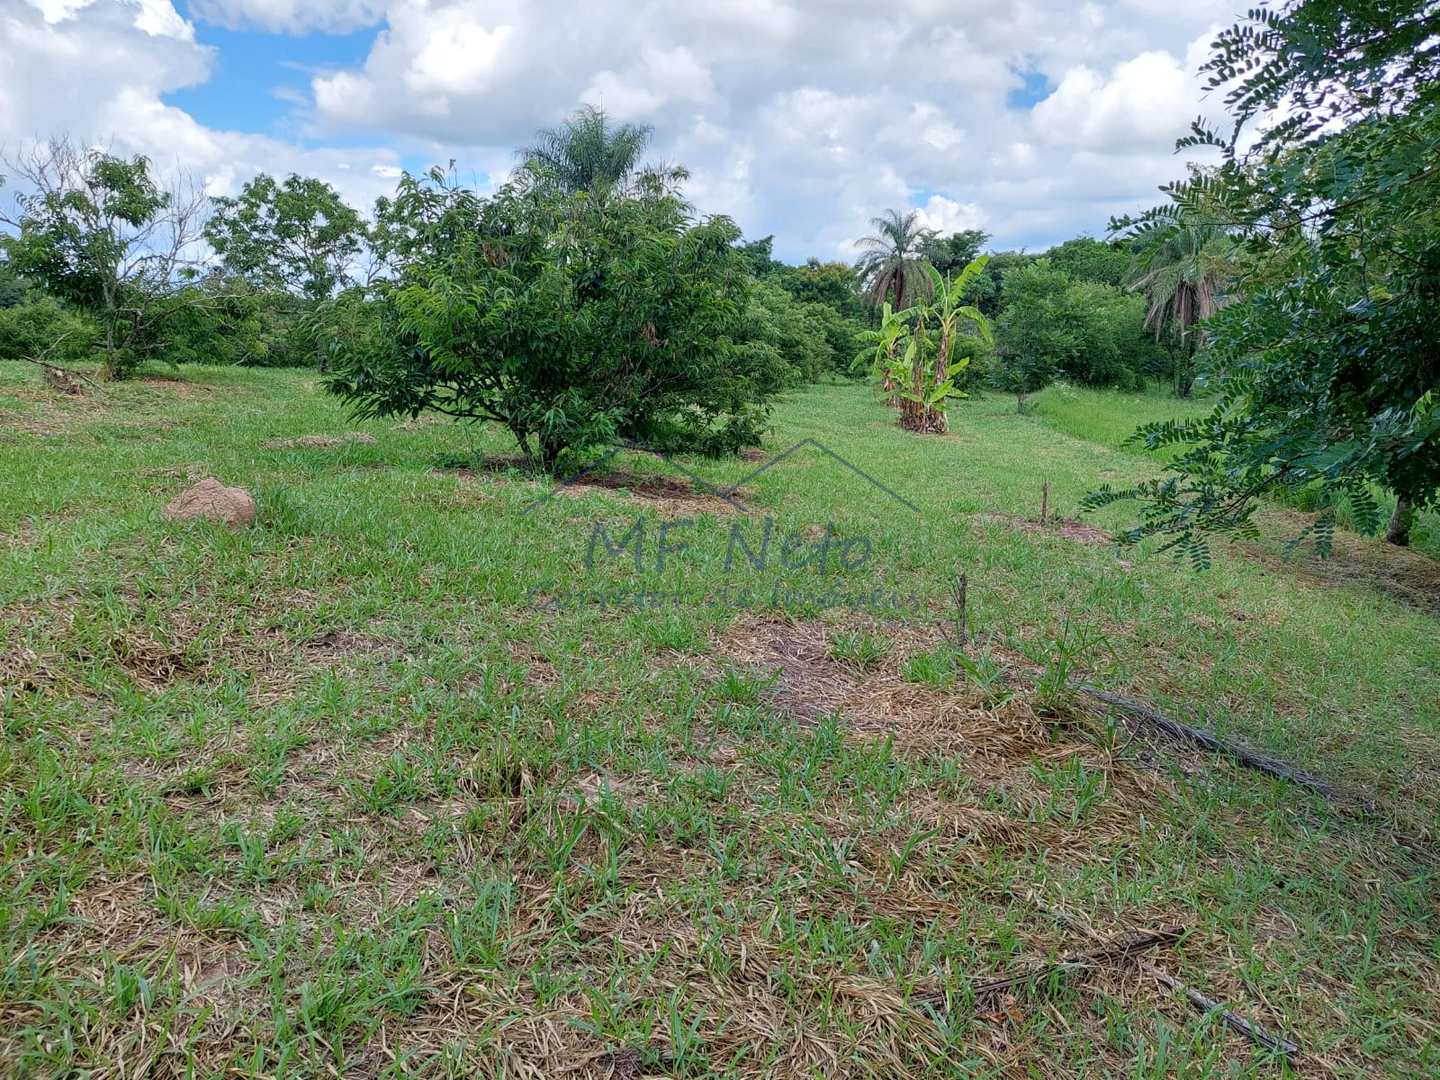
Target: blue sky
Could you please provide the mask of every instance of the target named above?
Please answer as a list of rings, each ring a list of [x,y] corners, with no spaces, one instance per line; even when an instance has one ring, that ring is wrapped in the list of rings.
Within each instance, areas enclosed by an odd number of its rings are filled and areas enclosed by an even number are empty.
[[[373,28],[338,34],[315,32],[293,35],[255,29],[236,30],[200,23],[194,28],[197,42],[215,49],[215,58],[208,81],[161,95],[164,101],[184,109],[205,126],[267,134],[306,143],[304,125],[296,122],[297,107],[308,100],[310,81],[317,74],[362,63],[379,32]],[[182,3],[175,5],[183,15],[188,7]]]
[[[519,144],[584,103],[603,105],[615,118],[653,126],[652,157],[691,169],[690,196],[702,212],[729,214],[752,236],[774,235],[781,258],[849,258],[870,217],[888,208],[915,209],[939,231],[978,226],[994,234],[996,246],[1037,248],[1085,232],[1100,235],[1109,216],[1154,202],[1157,186],[1184,171],[1172,144],[1207,103],[1194,72],[1214,31],[1233,17],[1229,4],[1200,0],[1183,7],[1161,0],[1014,0],[1001,6],[974,0],[900,0],[880,8],[854,0],[711,0],[695,5],[639,0],[206,0],[0,0],[0,109],[0,138],[12,144],[60,130],[142,152],[199,175],[218,193],[231,193],[258,171],[320,175],[362,208],[392,188],[398,171],[452,160],[484,187],[503,180]]]

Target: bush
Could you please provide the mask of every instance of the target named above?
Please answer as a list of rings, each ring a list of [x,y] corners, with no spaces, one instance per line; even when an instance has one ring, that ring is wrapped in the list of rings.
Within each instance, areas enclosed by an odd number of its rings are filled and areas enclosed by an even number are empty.
[[[197,363],[273,367],[314,366],[322,355],[316,330],[307,317],[317,305],[283,290],[260,287],[234,275],[213,274],[182,288],[158,303],[153,330],[135,342],[140,357],[170,364]]]
[[[836,358],[821,317],[816,313],[827,309],[796,301],[787,291],[770,281],[760,280],[752,287],[747,316],[747,335],[751,340],[772,347],[787,369],[786,381],[793,384],[816,379],[835,366]]]
[[[52,298],[40,296],[29,298],[18,304],[0,309],[0,359],[43,359],[62,365],[93,358],[99,343],[100,331],[96,322],[85,314],[67,309]]]
[[[1045,258],[1007,272],[1004,279],[1004,308],[998,322],[997,336],[1001,353],[1009,357],[1024,356],[1026,364],[1039,371],[1041,359],[1059,375],[1085,385],[1135,389],[1143,383],[1143,376],[1154,368],[1159,349],[1144,328],[1145,305],[1142,298],[1101,283],[1077,280]]]
[[[784,386],[788,372],[775,347],[750,336],[751,281],[744,258],[733,246],[740,232],[726,217],[696,221],[682,199],[656,181],[573,192],[521,178],[487,200],[445,185],[434,173],[428,182],[405,178],[395,204],[419,239],[396,278],[375,290],[375,322],[361,333],[332,335],[328,351],[334,370],[327,387],[350,403],[357,416],[415,415],[430,409],[461,419],[498,421],[511,431],[523,451],[549,470],[619,438],[706,451],[756,442],[771,398]]]
[[[828,375],[849,373],[851,359],[860,347],[858,336],[865,328],[860,322],[846,317],[825,303],[800,301],[771,275],[756,282],[752,290],[748,314],[750,339],[772,346],[789,370],[788,379],[791,383],[812,382]]]

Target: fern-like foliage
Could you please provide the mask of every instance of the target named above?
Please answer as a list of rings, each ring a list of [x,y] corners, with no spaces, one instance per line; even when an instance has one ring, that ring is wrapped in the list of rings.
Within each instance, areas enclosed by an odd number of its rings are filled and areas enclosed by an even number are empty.
[[[1296,540],[1328,554],[1342,506],[1356,527],[1374,532],[1384,517],[1376,491],[1387,488],[1414,507],[1433,504],[1440,495],[1440,429],[1434,404],[1440,389],[1440,6],[1430,0],[1293,0],[1259,6],[1216,38],[1202,70],[1231,113],[1228,132],[1195,121],[1177,148],[1218,150],[1218,163],[1164,186],[1165,203],[1144,212],[1111,220],[1112,230],[1152,248],[1180,230],[1221,230],[1236,247],[1222,302],[1201,322],[1204,367],[1216,406],[1203,418],[1146,425],[1131,440],[1150,451],[1182,449],[1167,463],[1165,478],[1122,491],[1101,488],[1085,501],[1091,510],[1129,499],[1139,503],[1138,523],[1120,537],[1132,542],[1151,537],[1197,566],[1208,564],[1206,535],[1252,532],[1256,498],[1283,492],[1313,508],[1314,519]]]

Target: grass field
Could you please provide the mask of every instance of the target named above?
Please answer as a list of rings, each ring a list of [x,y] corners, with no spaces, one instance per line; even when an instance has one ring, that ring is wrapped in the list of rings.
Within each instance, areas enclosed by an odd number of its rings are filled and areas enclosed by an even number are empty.
[[[1124,445],[1126,439],[1140,424],[1171,418],[1193,418],[1208,413],[1214,403],[1203,398],[1182,401],[1156,387],[1148,392],[1120,393],[1057,383],[1035,397],[1035,414],[1052,427],[1079,438],[1141,455],[1149,454],[1141,447]],[[1440,511],[1417,512],[1411,530],[1411,546],[1434,559],[1440,559]],[[1373,493],[1385,519],[1394,511],[1395,499],[1388,491],[1375,486]],[[1337,510],[1337,519],[1344,528],[1355,528],[1354,516],[1348,505],[1342,504]],[[1172,447],[1159,452],[1153,460],[1166,460],[1180,451]],[[1295,500],[1301,509],[1315,509],[1302,499]]]
[[[1096,395],[1020,417],[1003,396],[964,403],[945,439],[905,435],[863,387],[814,387],[780,407],[767,452],[814,440],[775,464],[618,457],[604,483],[554,486],[513,467],[499,435],[430,421],[351,424],[309,373],[211,368],[57,399],[25,365],[0,365],[0,676],[1,680],[0,1074],[19,1077],[542,1076],[1416,1076],[1440,1073],[1440,916],[1433,837],[1440,820],[1440,568],[1426,557],[1347,537],[1330,563],[1282,552],[1294,513],[1267,512],[1265,543],[1218,550],[1215,569],[1200,575],[1068,521],[1089,485],[1138,479],[1154,465],[1114,445],[1138,406]],[[1082,681],[1127,695],[1291,761],[1338,789],[1330,798],[1135,727],[1075,692]],[[1066,963],[1124,932],[1178,929],[1142,959],[1303,1048],[1293,1066],[1247,1041],[1125,956]],[[260,521],[246,530],[165,521],[164,503],[206,474],[255,493]],[[965,572],[972,641],[959,645],[954,580]],[[689,481],[685,469],[734,494],[740,509]]]

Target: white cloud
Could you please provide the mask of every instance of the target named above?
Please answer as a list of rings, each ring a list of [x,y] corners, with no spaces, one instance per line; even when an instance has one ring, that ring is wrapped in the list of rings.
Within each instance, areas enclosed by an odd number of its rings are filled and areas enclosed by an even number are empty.
[[[698,61],[690,49],[681,46],[671,49],[652,47],[645,50],[640,59],[622,75],[607,69],[598,73],[581,95],[583,100],[596,104],[618,119],[639,119],[654,113],[668,103],[710,104],[716,102],[716,92],[709,69]]]
[[[313,30],[338,31],[342,32],[376,24],[383,18],[386,5],[378,0],[192,0],[190,10],[197,19],[234,29],[256,27],[272,31],[301,32]],[[49,2],[74,2],[74,0],[49,0]]]
[[[40,11],[45,21],[52,24],[66,20],[90,4],[94,0],[30,0],[32,6]]]
[[[505,175],[517,147],[585,101],[656,128],[650,159],[685,164],[693,172],[689,192],[701,211],[731,214],[750,235],[775,234],[782,257],[853,257],[852,241],[883,208],[918,208],[937,229],[984,227],[1001,243],[1035,243],[1101,229],[1109,213],[1149,203],[1156,185],[1182,171],[1171,146],[1204,103],[1194,74],[1214,25],[1231,17],[1230,0],[1112,0],[1075,5],[1071,0],[898,0],[879,8],[859,0],[710,0],[695,4],[541,0],[191,0],[199,34],[167,0],[0,0],[0,53],[17,61],[0,68],[0,140],[60,129],[100,134],[193,164],[232,186],[257,169],[317,172],[362,201],[390,184],[402,158],[456,159],[486,187]],[[164,94],[208,79],[216,56],[203,45],[206,22],[292,33],[378,27],[363,61],[314,74],[304,100],[282,94],[307,148],[257,133],[214,131],[164,101]],[[1033,109],[1008,105],[1009,93],[1037,84],[1054,88]]]
[[[149,155],[163,174],[183,171],[196,175],[213,194],[232,194],[259,170],[282,174],[295,171],[328,179],[357,205],[368,206],[376,196],[393,189],[393,178],[372,173],[373,164],[398,170],[399,154],[390,148],[306,149],[266,135],[214,130],[201,124],[183,110],[165,103],[161,95],[206,81],[215,57],[212,49],[195,42],[191,27],[166,0],[100,0],[74,5],[59,19],[35,6],[0,0],[0,54],[11,62],[0,68],[0,147],[20,154],[36,139],[64,133],[83,143],[107,146],[120,153]]]
[[[943,235],[959,231],[981,227],[984,223],[982,212],[976,204],[971,203],[963,204],[940,195],[932,195],[923,206],[918,207],[918,220],[922,227],[934,230]]]
[[[1083,65],[1069,69],[1054,92],[1034,107],[1032,118],[1037,138],[1052,145],[1089,147],[1098,150],[1152,147],[1174,137],[1196,113],[1196,82],[1192,75],[1182,69],[1180,60],[1168,53],[1150,51],[1116,65],[1107,76]]]

